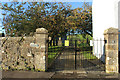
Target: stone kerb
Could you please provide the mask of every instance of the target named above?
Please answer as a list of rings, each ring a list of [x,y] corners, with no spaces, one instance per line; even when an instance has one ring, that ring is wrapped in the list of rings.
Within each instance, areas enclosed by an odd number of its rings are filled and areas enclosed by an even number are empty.
[[[110,28],[104,31],[104,39],[108,42],[106,43],[105,44],[105,52],[106,58],[105,56],[106,66],[106,72],[109,73],[114,73],[112,72],[117,73],[118,73],[119,66],[118,65],[118,29],[114,28]]]
[[[47,42],[48,38],[48,31],[44,28],[40,28],[36,29],[35,38],[36,36],[36,44],[38,44],[39,45],[38,50],[39,51],[35,53],[35,69],[42,71],[46,71],[48,67],[48,52],[47,54],[48,50],[48,46]]]

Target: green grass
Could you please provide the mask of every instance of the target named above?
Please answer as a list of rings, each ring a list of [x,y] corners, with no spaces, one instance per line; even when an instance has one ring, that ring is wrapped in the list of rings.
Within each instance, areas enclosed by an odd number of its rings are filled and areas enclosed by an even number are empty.
[[[62,47],[63,46],[51,46],[48,48],[48,52],[53,52],[60,51]]]
[[[85,58],[90,60],[92,59],[96,59],[98,58],[91,53],[93,51],[84,51],[83,54]]]
[[[77,47],[83,47],[88,46],[86,47],[90,46],[90,40],[92,40],[92,37],[89,35],[85,35],[84,38],[82,34],[76,34],[78,35],[73,35],[67,36],[68,41],[69,40],[73,40],[69,42],[74,45],[75,45],[75,40],[77,40]],[[88,38],[88,42],[87,44],[87,40]]]
[[[60,52],[62,46],[50,46],[48,49],[48,63],[49,65]]]
[[[51,46],[47,49],[56,48],[61,47],[63,46]]]
[[[50,64],[54,59],[57,54],[57,52],[50,52],[48,56],[48,64]]]
[[[78,34],[76,35],[71,35],[69,36],[68,34],[67,39],[71,39],[76,40],[74,39],[86,40],[88,38],[90,40],[92,40],[92,37],[89,35],[85,35],[84,38],[82,34]]]

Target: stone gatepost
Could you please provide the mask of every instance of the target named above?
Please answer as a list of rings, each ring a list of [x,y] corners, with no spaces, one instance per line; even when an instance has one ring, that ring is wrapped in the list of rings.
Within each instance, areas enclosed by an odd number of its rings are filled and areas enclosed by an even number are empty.
[[[104,39],[106,40],[105,43],[106,41],[105,46],[105,52],[106,58],[105,56],[106,66],[106,71],[107,73],[111,73],[115,72],[113,73],[118,73],[119,66],[118,65],[118,29],[114,28],[110,28],[104,31]]]
[[[48,31],[44,28],[40,28],[36,29],[36,35],[35,33],[36,40],[36,44],[40,46],[36,48],[37,53],[36,51],[35,55],[35,69],[38,70],[42,71],[46,71],[48,67],[48,42],[47,44],[48,36]]]

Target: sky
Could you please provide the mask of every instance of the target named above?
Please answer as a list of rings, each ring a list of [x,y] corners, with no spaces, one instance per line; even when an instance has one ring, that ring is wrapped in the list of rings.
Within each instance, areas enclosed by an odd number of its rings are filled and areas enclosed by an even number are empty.
[[[92,5],[92,0],[63,0],[65,1],[61,0],[44,0],[44,2],[66,2],[72,5],[72,9],[76,8],[81,7],[84,1],[87,2],[89,2],[90,5]],[[27,2],[25,1],[34,2],[40,2],[42,0],[17,0],[20,2]],[[1,4],[0,3],[0,7],[2,3],[3,4],[7,2],[11,2],[11,0],[1,0],[0,2]],[[2,14],[1,14],[0,15],[0,26],[3,26],[2,25],[2,21],[3,17]],[[5,33],[5,31],[0,27],[0,33],[3,32]],[[0,13],[3,13],[2,12],[2,10],[0,8]]]

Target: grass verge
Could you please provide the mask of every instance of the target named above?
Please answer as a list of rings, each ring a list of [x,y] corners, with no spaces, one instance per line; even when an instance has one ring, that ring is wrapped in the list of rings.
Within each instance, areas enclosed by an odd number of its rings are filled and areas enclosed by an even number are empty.
[[[97,57],[92,54],[92,51],[83,51],[83,56],[87,59],[91,60],[92,59],[97,59]]]
[[[48,49],[48,64],[51,64],[53,60],[54,60],[57,55],[59,55],[59,54],[61,51],[62,46],[50,46]]]

